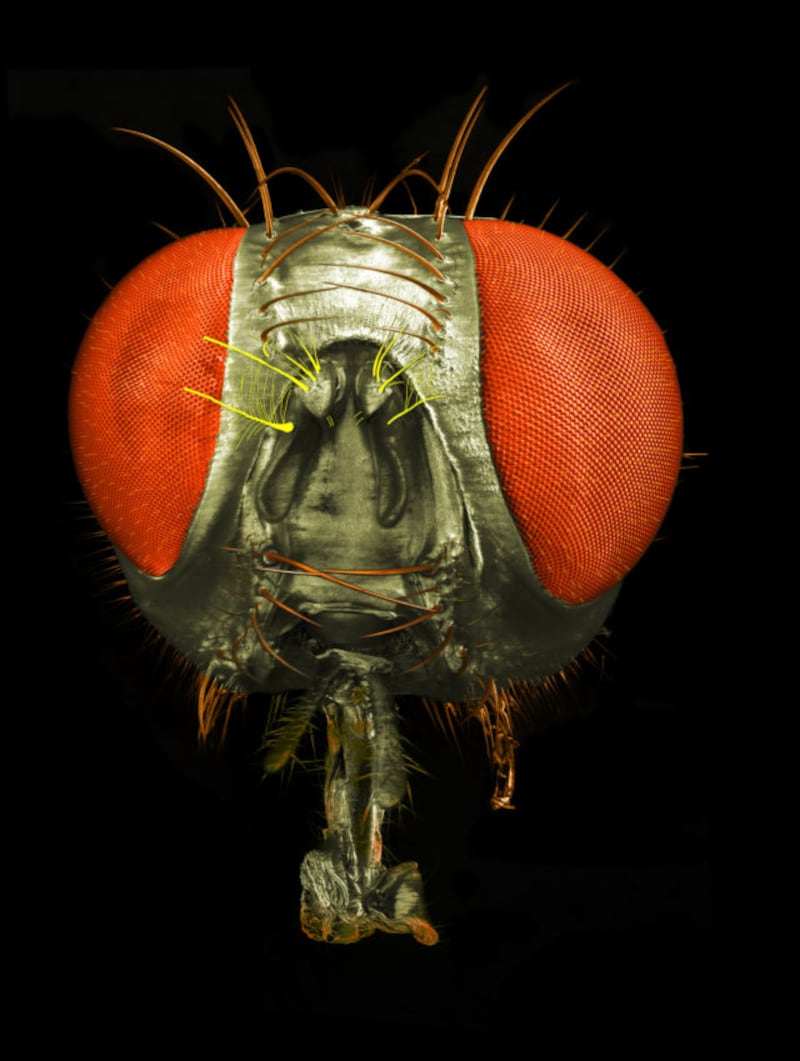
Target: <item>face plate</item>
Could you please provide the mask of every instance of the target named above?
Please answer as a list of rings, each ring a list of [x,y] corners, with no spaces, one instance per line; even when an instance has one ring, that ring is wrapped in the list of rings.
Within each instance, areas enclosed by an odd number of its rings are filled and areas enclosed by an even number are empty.
[[[210,358],[225,365],[217,394],[178,365],[172,387],[190,410],[215,424],[215,445],[202,489],[176,561],[163,573],[149,574],[122,550],[120,559],[139,609],[185,657],[228,689],[246,692],[302,687],[315,681],[317,657],[333,644],[392,659],[391,690],[450,700],[473,698],[487,680],[540,682],[573,659],[600,629],[616,594],[616,581],[584,603],[565,602],[545,587],[537,574],[537,562],[514,517],[514,484],[497,476],[497,439],[510,429],[519,458],[520,425],[537,419],[537,410],[521,406],[487,428],[486,416],[487,351],[481,288],[473,246],[477,225],[449,217],[440,239],[429,218],[377,216],[352,207],[335,216],[324,210],[278,219],[271,241],[257,225],[228,238],[236,243],[225,333],[200,336]],[[80,385],[93,366],[80,364],[72,401],[84,409]],[[507,225],[560,245],[565,242],[523,226]],[[668,474],[676,474],[679,445],[668,457]],[[527,463],[551,459],[539,446]],[[676,404],[667,379],[662,402]],[[508,389],[519,388],[519,368]],[[645,528],[647,544],[658,525]]]

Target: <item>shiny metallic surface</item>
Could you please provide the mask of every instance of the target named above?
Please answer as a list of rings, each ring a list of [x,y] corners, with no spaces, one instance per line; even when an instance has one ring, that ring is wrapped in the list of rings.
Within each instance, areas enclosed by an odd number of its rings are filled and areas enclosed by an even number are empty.
[[[185,657],[226,689],[244,692],[298,691],[302,697],[267,753],[267,770],[279,769],[295,752],[293,741],[322,712],[328,735],[323,844],[302,862],[301,925],[308,936],[327,942],[353,942],[373,932],[408,933],[427,945],[438,937],[427,918],[417,864],[383,865],[381,833],[385,813],[401,801],[406,785],[394,696],[408,693],[448,701],[490,700],[483,723],[497,772],[494,806],[512,806],[515,744],[505,689],[516,680],[540,682],[570,662],[599,631],[617,591],[583,606],[567,606],[544,591],[503,497],[485,432],[481,394],[480,317],[472,252],[461,221],[449,218],[439,239],[431,218],[379,216],[354,208],[295,215],[277,221],[272,240],[257,226],[246,231],[236,261],[219,437],[204,492],[178,562],[167,575],[152,579],[121,560],[139,609]]]
[[[318,682],[319,658],[331,645],[348,646],[392,663],[385,681],[392,691],[455,701],[480,698],[488,681],[542,680],[571,661],[598,632],[617,592],[613,590],[587,605],[566,606],[544,591],[504,500],[485,434],[481,401],[480,316],[471,249],[460,220],[450,217],[439,240],[428,217],[382,217],[351,207],[338,214],[311,211],[278,220],[272,240],[256,225],[246,232],[236,262],[223,401],[240,413],[225,408],[207,484],[178,563],[162,578],[147,577],[122,560],[134,597],[143,613],[184,656],[227,688],[244,692],[305,688]],[[242,413],[292,424],[290,432],[257,424]]]

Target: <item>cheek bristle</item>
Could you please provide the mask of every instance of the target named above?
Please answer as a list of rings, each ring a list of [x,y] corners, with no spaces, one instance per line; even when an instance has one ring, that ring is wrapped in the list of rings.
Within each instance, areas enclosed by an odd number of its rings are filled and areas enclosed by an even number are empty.
[[[618,583],[644,553],[662,523],[675,486],[682,448],[682,409],[674,366],[660,329],[640,301],[615,274],[578,247],[540,230],[502,221],[473,221],[464,223],[474,252],[481,312],[483,410],[489,442],[503,491],[541,582],[552,595],[572,605],[592,600]]]
[[[201,233],[165,247],[137,267],[115,287],[92,321],[76,360],[70,394],[70,435],[76,468],[90,506],[115,547],[144,573],[157,577],[174,566],[204,488],[209,465],[216,445],[220,411],[214,403],[193,398],[183,390],[188,385],[218,398],[222,390],[226,351],[203,340],[207,334],[226,341],[234,260],[244,229],[225,229]]]

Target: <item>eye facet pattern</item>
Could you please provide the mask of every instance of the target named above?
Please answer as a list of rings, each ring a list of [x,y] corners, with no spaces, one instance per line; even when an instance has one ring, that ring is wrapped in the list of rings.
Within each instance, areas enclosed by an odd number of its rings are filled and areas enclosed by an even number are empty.
[[[183,391],[186,384],[218,398],[221,392],[227,351],[204,340],[205,335],[227,336],[234,259],[242,236],[242,229],[224,229],[197,234],[165,247],[140,264],[115,287],[95,316],[81,346],[74,368],[69,407],[71,444],[77,471],[93,512],[117,550],[147,575],[161,576],[177,562],[189,526],[204,489],[208,468],[216,447],[220,412],[212,402],[192,398]]]
[[[642,303],[616,275],[580,248],[541,230],[501,221],[480,220],[464,222],[475,257],[481,315],[483,407],[487,433],[504,493],[544,587],[556,597],[573,605],[590,600],[617,584],[641,557],[661,525],[675,486],[682,448],[682,410],[675,370],[662,333]]]

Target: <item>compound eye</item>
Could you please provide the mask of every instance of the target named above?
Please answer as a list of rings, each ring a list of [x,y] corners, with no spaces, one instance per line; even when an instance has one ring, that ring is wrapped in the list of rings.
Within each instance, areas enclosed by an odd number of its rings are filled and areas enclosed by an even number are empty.
[[[196,508],[202,495],[219,428],[220,408],[211,401],[187,400],[186,384],[219,400],[223,383],[226,349],[205,341],[205,335],[227,341],[234,259],[245,229],[210,230],[169,245],[143,262],[117,285],[96,314],[80,348],[74,369],[69,402],[70,437],[76,468],[87,500],[115,548],[145,574],[156,576],[166,573],[177,561]]]
[[[465,227],[474,252],[482,322],[482,396],[487,435],[505,497],[543,586],[554,596],[570,604],[586,603],[616,585],[640,558],[659,529],[675,487],[682,447],[682,410],[675,369],[661,331],[640,301],[614,273],[583,251],[560,238],[527,226],[497,221],[467,221]]]

